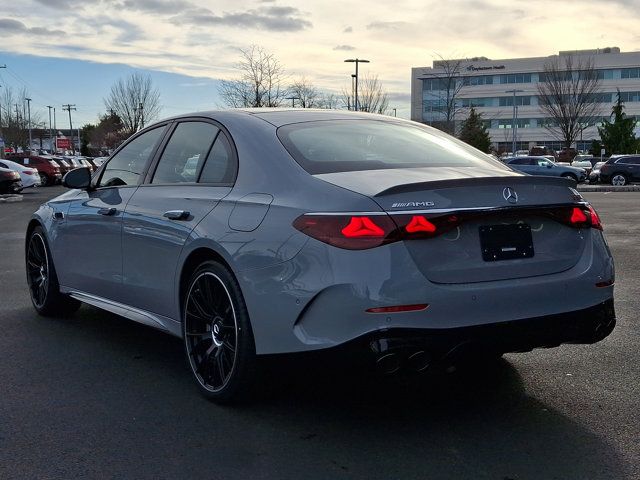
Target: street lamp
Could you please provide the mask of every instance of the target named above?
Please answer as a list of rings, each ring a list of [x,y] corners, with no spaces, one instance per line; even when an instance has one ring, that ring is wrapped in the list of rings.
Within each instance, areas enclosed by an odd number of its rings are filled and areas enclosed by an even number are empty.
[[[349,63],[355,63],[355,89],[354,110],[358,112],[358,64],[361,63],[370,63],[370,61],[365,59],[360,59],[356,58],[354,59],[350,59],[344,60],[344,62]]]
[[[517,131],[516,120],[517,111],[516,106],[516,93],[524,92],[522,90],[512,89],[514,90],[509,90],[504,93],[513,93],[513,116],[512,125],[513,131],[512,150],[512,154],[515,155],[516,149],[516,135]]]
[[[29,139],[29,152],[31,152],[32,146],[32,130],[30,112],[30,102],[33,100],[30,98],[25,98],[25,101],[27,101],[28,115],[28,119]]]

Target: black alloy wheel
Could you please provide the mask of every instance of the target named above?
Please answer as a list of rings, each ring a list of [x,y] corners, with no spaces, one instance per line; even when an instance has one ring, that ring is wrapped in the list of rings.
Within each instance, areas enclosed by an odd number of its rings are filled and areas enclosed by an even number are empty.
[[[192,371],[202,392],[207,398],[222,403],[244,399],[250,389],[253,377],[255,358],[255,348],[246,308],[238,285],[235,279],[226,268],[215,262],[205,262],[196,270],[189,283],[183,310],[183,331],[186,354]]]
[[[27,281],[33,306],[40,315],[47,316],[67,316],[76,311],[81,306],[80,302],[66,295],[60,293],[55,269],[43,229],[39,225],[31,233],[26,248],[25,256]]]
[[[46,246],[42,234],[34,232],[29,242],[26,259],[27,265],[27,276],[32,300],[36,309],[42,308],[46,302],[49,283],[49,264]]]

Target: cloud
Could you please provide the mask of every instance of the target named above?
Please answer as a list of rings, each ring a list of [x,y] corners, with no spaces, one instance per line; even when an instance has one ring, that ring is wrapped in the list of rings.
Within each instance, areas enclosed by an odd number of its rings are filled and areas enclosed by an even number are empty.
[[[350,26],[346,26],[348,27],[344,28],[343,33],[351,33],[353,32],[353,28]]]
[[[338,45],[334,47],[333,50],[338,51],[350,51],[355,50],[355,47],[354,47],[350,45]]]
[[[61,36],[67,34],[61,30],[52,30],[41,27],[34,27],[32,28],[28,27],[23,23],[14,19],[4,18],[0,18],[0,31],[4,34],[26,34],[39,36],[44,35],[56,35]]]
[[[226,13],[218,16],[208,9],[202,8],[192,9],[170,19],[177,23],[198,26],[213,26],[218,25],[231,27],[252,28],[262,30],[285,32],[291,32],[303,30],[312,27],[312,23],[301,16],[301,12],[297,8],[285,6],[271,6],[267,7],[261,7],[244,12]]]
[[[186,82],[184,83],[180,83],[179,86],[182,87],[188,88],[209,86],[211,82]]]
[[[125,1],[119,5],[119,7],[132,10],[143,11],[152,14],[173,14],[177,11],[192,8],[195,6],[186,0],[123,0]]]
[[[391,21],[387,22],[372,22],[365,27],[369,30],[396,30],[403,27],[409,25],[408,22],[400,21]]]
[[[56,9],[61,9],[76,8],[82,4],[84,0],[35,0],[36,2],[48,7]]]

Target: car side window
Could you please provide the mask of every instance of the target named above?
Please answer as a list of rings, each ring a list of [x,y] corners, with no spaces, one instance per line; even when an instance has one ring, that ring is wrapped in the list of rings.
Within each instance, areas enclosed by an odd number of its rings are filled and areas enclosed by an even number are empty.
[[[9,167],[5,164],[3,163],[0,163],[0,167],[3,168],[7,168]]]
[[[219,128],[212,124],[204,122],[181,122],[177,126],[165,148],[159,161],[151,183],[156,184],[195,183],[218,132]]]
[[[221,132],[218,136],[209,154],[199,179],[199,183],[230,184],[234,182],[236,171],[236,164],[235,159],[231,145],[226,136]]]
[[[153,129],[135,138],[121,149],[106,165],[99,183],[98,187],[122,186],[127,185],[137,185],[140,176],[148,160],[160,139],[166,127],[162,126]]]

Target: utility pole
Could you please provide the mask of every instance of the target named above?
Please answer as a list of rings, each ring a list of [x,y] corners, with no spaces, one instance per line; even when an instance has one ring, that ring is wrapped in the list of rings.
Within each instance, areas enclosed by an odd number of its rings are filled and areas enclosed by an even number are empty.
[[[30,113],[30,102],[33,100],[30,98],[24,98],[27,102],[28,114],[28,119],[29,139],[29,152],[31,152],[32,146],[32,129]]]
[[[359,107],[358,96],[358,67],[359,63],[370,63],[369,60],[354,58],[356,59],[348,59],[343,62],[350,63],[355,63],[355,88],[354,111],[358,111]]]
[[[397,108],[393,108],[394,117],[397,117]]]
[[[139,109],[141,121],[141,129],[144,129],[144,107],[142,102],[140,102],[139,105]]]
[[[51,106],[47,105],[49,116],[49,130],[50,150],[53,155],[54,150],[53,147],[52,122],[52,114],[51,109],[52,111],[53,106]]]
[[[66,104],[62,105],[62,111],[67,111],[69,115],[69,120],[70,130],[71,140],[72,152],[75,157],[75,146],[73,134],[73,128],[72,124],[71,111],[76,111],[75,104]]]

